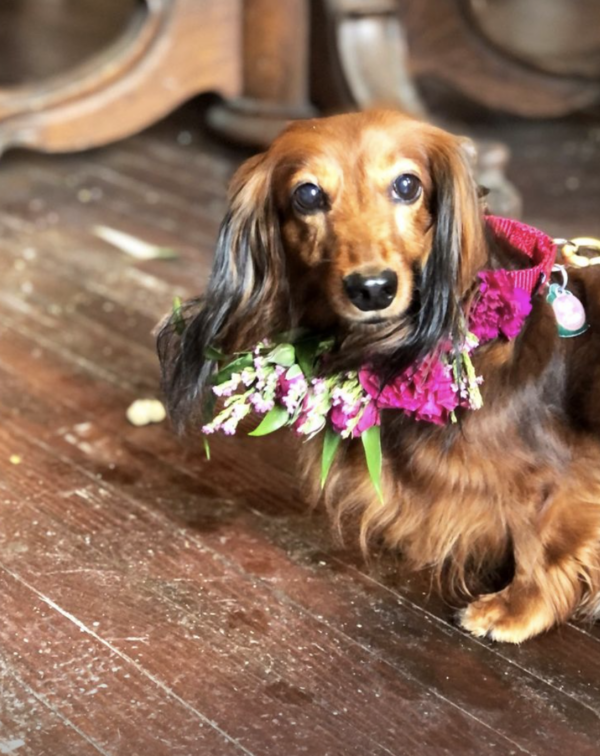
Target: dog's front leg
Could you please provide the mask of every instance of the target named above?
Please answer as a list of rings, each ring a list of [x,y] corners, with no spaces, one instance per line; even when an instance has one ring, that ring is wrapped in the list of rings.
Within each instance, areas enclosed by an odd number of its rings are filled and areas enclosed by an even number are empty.
[[[587,496],[582,500],[581,490],[565,490],[539,513],[528,521],[515,522],[512,528],[515,562],[515,574],[512,582],[499,592],[482,596],[461,612],[458,618],[461,626],[478,637],[486,636],[498,641],[519,643],[538,634],[567,619],[579,608],[593,614],[600,590],[600,503]]]

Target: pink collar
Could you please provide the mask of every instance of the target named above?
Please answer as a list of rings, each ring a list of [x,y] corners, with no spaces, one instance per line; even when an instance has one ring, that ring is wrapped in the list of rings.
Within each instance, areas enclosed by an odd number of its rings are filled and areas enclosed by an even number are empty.
[[[533,267],[523,270],[507,271],[507,275],[512,279],[514,286],[524,290],[532,296],[541,284],[549,281],[552,269],[556,256],[556,246],[551,238],[536,228],[511,219],[494,216],[486,216],[486,222],[497,236],[503,236],[512,245],[528,256],[535,263]]]

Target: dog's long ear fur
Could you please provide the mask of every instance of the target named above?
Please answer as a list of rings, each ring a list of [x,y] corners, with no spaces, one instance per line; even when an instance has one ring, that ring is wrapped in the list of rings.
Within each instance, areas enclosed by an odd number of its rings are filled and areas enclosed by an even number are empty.
[[[158,335],[158,350],[161,364],[163,388],[171,417],[180,431],[197,417],[206,384],[215,368],[215,362],[206,356],[207,348],[212,347],[229,354],[244,348],[249,348],[262,339],[285,328],[286,315],[285,308],[289,298],[284,290],[286,285],[285,262],[279,231],[279,224],[271,193],[271,172],[268,155],[259,155],[245,162],[232,179],[228,210],[220,228],[213,267],[206,294],[201,298],[187,302],[180,313],[173,316],[160,328]]]
[[[431,250],[422,269],[416,271],[415,297],[411,313],[412,326],[402,344],[387,358],[385,373],[391,377],[431,352],[444,340],[450,337],[455,343],[459,340],[462,312],[462,301],[472,286],[477,271],[484,266],[486,258],[482,216],[471,166],[471,156],[459,140],[435,129],[432,133],[429,149],[430,169],[434,187],[430,210],[433,220]]]
[[[460,140],[444,135],[445,139],[435,141],[430,151],[431,170],[435,189],[432,199],[432,212],[434,219],[434,229],[431,252],[420,275],[419,288],[420,310],[417,328],[426,342],[430,333],[436,342],[455,330],[463,298],[472,285],[477,271],[485,265],[486,259],[483,221],[476,183],[472,171],[472,156]]]

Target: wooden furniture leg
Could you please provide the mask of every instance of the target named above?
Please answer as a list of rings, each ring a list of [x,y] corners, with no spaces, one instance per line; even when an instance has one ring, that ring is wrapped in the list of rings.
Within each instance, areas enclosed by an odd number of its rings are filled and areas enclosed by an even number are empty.
[[[313,117],[318,114],[309,101],[309,62],[310,46],[309,35],[310,9],[307,0],[243,0],[243,81],[242,96],[216,106],[208,111],[208,123],[215,131],[236,142],[254,146],[268,144],[282,129],[289,120]]]
[[[379,106],[390,106],[417,117],[426,117],[426,109],[413,82],[409,59],[405,33],[398,14],[398,0],[324,0],[328,21],[332,28],[330,39],[334,43],[337,60],[349,103],[362,109]]]
[[[123,36],[109,49],[77,69],[36,86],[25,86],[0,90],[0,152],[11,146],[23,146],[50,152],[65,152],[85,149],[109,143],[139,131],[167,114],[181,103],[200,92],[213,91],[232,97],[239,95],[241,86],[241,0],[145,0]]]

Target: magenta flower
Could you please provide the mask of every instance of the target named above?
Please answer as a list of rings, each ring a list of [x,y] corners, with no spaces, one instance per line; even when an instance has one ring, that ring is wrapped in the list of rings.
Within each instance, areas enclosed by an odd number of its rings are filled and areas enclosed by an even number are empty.
[[[508,339],[515,338],[520,331],[526,318],[531,311],[532,307],[530,296],[526,291],[515,286],[512,280],[505,270],[487,271],[478,274],[481,281],[480,294],[469,314],[469,330],[483,343],[493,340],[501,334]]]
[[[351,434],[353,438],[358,437],[367,429],[375,425],[380,425],[380,415],[375,401],[371,400],[366,405],[361,401],[357,402],[355,406],[348,411],[349,408],[341,404],[334,405],[331,411],[330,418],[333,428],[336,432],[341,434],[346,432],[352,427]],[[358,421],[352,428],[353,422],[358,416]]]
[[[379,395],[381,388],[380,380],[376,373],[365,367],[358,372],[359,382],[365,390],[372,398],[376,399]]]
[[[441,425],[447,423],[450,414],[460,405],[460,397],[449,365],[444,364],[438,357],[428,357],[421,362],[417,368],[410,368],[404,371],[391,382],[382,388],[380,382],[375,374],[365,369],[361,370],[359,377],[362,386],[373,399],[378,409],[400,409],[417,419]]]

